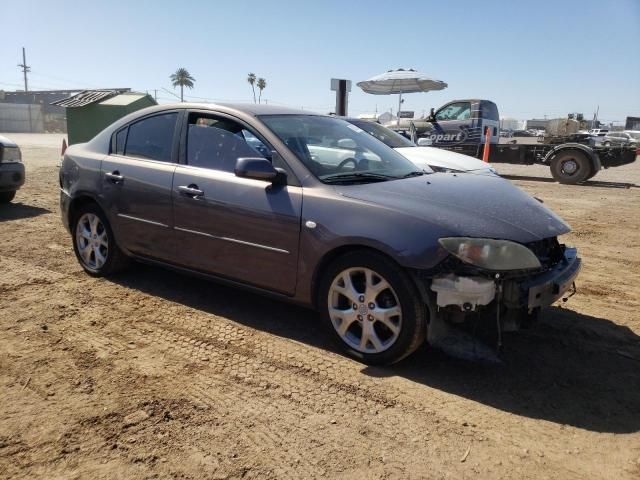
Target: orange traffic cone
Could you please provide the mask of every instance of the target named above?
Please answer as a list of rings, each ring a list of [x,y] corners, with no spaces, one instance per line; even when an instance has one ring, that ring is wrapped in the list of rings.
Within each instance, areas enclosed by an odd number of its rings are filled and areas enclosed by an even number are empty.
[[[486,163],[490,162],[489,161],[490,144],[491,140],[491,131],[490,127],[486,127],[485,132],[485,143],[484,147],[482,160]]]

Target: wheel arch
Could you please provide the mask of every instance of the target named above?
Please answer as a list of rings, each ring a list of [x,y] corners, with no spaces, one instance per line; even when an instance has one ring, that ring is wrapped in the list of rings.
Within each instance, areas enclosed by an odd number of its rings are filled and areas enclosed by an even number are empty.
[[[578,151],[585,155],[589,161],[594,171],[597,172],[601,169],[601,163],[599,158],[595,151],[588,146],[577,143],[569,143],[557,146],[548,152],[544,158],[543,163],[550,166],[552,161],[558,154],[573,150]]]
[[[71,200],[69,204],[67,220],[69,229],[72,230],[73,224],[80,209],[84,206],[90,204],[94,204],[106,215],[105,211],[95,196],[91,194],[86,192],[82,192],[75,195]]]
[[[326,252],[319,261],[314,271],[311,282],[311,300],[314,309],[318,310],[319,292],[319,287],[322,281],[323,274],[331,264],[336,259],[346,254],[354,252],[367,252],[382,256],[396,264],[400,268],[406,271],[420,293],[422,293],[420,286],[416,284],[416,277],[398,262],[393,256],[381,249],[363,244],[348,244],[338,246]]]

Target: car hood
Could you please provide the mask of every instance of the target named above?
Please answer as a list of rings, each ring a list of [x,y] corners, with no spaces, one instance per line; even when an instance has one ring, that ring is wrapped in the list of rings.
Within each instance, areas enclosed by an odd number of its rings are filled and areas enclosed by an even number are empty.
[[[435,173],[407,179],[355,185],[335,185],[337,192],[343,196],[388,208],[427,223],[430,230],[440,236],[464,236],[503,239],[526,243],[560,235],[570,231],[570,227],[556,214],[507,180],[493,175],[472,175],[464,173]]]
[[[394,149],[399,153],[416,165],[420,167],[426,165],[462,171],[470,171],[487,172],[491,167],[489,164],[470,156],[434,147],[403,147]]]
[[[0,145],[8,147],[16,147],[18,146],[15,142],[8,138],[1,135],[0,136]]]

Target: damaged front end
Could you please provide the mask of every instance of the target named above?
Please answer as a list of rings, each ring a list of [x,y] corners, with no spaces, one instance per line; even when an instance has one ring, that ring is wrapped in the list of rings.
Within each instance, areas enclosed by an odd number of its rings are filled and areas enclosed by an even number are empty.
[[[548,306],[566,295],[571,296],[575,291],[575,280],[581,267],[581,261],[575,249],[559,243],[556,236],[525,244],[503,240],[460,237],[440,239],[440,244],[450,255],[433,270],[420,272],[422,282],[428,290],[432,309],[429,330],[429,343],[452,355],[469,359],[494,361],[498,359],[485,344],[495,344],[498,352],[502,346],[502,333],[528,327],[538,316],[541,308]]]

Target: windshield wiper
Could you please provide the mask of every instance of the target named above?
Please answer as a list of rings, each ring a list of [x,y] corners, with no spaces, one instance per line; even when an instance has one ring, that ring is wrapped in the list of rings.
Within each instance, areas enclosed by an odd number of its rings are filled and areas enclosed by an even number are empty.
[[[398,179],[399,177],[388,175],[375,173],[365,172],[356,172],[352,173],[345,173],[333,174],[320,179],[325,183],[344,182],[365,180],[378,181],[385,181],[393,179]]]
[[[425,174],[425,172],[423,171],[412,171],[402,176],[401,178],[408,178],[412,177],[421,176]]]

